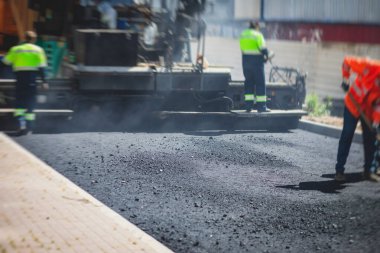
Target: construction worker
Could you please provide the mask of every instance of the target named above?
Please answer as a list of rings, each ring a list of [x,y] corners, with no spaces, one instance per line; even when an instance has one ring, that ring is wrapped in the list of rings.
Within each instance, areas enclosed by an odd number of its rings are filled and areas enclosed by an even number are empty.
[[[249,22],[249,28],[242,32],[240,38],[240,47],[242,54],[243,73],[245,78],[245,103],[247,112],[251,112],[255,98],[255,89],[256,91],[256,104],[258,112],[270,112],[266,105],[267,98],[266,95],[266,89],[264,69],[264,64],[268,59],[268,51],[266,48],[265,42],[263,34],[259,30],[259,23]]]
[[[47,65],[47,62],[44,50],[40,47],[34,44],[37,37],[36,33],[32,31],[27,31],[25,34],[25,42],[11,48],[7,55],[3,59],[3,63],[7,65],[12,65],[16,78],[16,90],[15,109],[14,116],[18,119],[19,129],[19,134],[25,134],[32,131],[33,123],[35,119],[35,115],[33,111],[35,107],[37,88],[36,79],[39,74],[43,82],[42,86],[45,90],[49,87],[45,80],[44,69]]]
[[[360,119],[362,125],[364,150],[365,155],[364,174],[365,178],[374,181],[379,181],[378,177],[375,173],[370,171],[371,166],[375,149],[374,145],[375,139],[375,134],[372,130],[370,119],[364,112],[368,111],[366,101],[370,93],[377,91],[374,82],[378,68],[376,63],[367,59],[351,57],[346,57],[343,62],[342,71],[343,78],[342,87],[347,93],[345,97],[344,120],[342,133],[339,142],[337,157],[337,162],[335,168],[336,172],[335,179],[337,181],[345,181],[344,168],[348,155],[357,123]],[[350,86],[350,79],[352,74],[356,74],[356,78]]]

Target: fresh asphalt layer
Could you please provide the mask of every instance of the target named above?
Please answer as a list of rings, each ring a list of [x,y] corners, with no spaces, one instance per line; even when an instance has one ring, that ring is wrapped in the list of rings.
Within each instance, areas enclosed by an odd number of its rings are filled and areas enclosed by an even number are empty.
[[[13,138],[18,142],[79,186],[176,252],[376,252],[380,246],[380,184],[363,181],[361,176],[363,160],[362,144],[353,143],[346,170],[348,183],[338,185],[333,179],[338,139],[299,130],[282,133],[274,133],[262,131],[192,131],[179,133],[171,132],[133,132],[38,134]]]

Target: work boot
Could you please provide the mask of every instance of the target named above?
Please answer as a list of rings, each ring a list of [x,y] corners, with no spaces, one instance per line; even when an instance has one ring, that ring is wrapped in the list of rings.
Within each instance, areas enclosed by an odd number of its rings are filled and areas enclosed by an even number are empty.
[[[267,112],[271,112],[271,110],[265,106],[260,108],[259,108],[256,110],[260,113]]]
[[[252,106],[253,108],[252,101],[251,103],[247,102],[245,104],[245,108],[246,112],[251,112],[252,110]]]
[[[368,172],[370,171],[365,171],[363,174],[363,178],[366,180],[373,182],[380,182],[380,175],[379,177],[376,173]]]
[[[335,181],[339,182],[343,182],[346,181],[346,177],[345,177],[344,173],[340,172],[337,172],[335,175]]]
[[[26,134],[27,130],[27,125],[26,121],[24,117],[18,117],[18,128],[15,134],[17,136],[21,136]]]
[[[27,120],[26,123],[26,135],[32,134],[34,126],[34,121]]]

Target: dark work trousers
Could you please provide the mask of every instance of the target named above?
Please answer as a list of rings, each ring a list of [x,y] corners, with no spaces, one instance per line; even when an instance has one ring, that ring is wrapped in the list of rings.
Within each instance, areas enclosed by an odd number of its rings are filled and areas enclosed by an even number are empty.
[[[36,79],[38,72],[34,71],[15,71],[16,79],[16,91],[15,98],[16,96],[14,107],[17,109],[26,109],[26,114],[32,114],[36,104],[36,96],[37,90]],[[23,120],[25,120],[25,116],[18,116],[21,125]],[[32,125],[32,121],[27,121],[28,125]]]
[[[380,141],[376,139],[375,143],[375,147],[374,158],[372,164],[371,163],[370,173],[376,173],[376,172],[380,166]]]
[[[343,173],[345,169],[344,167],[346,163],[352,141],[355,131],[359,119],[354,117],[346,107],[344,109],[343,125],[343,129],[340,137],[338,150],[336,168],[335,166],[336,172]],[[373,160],[375,149],[375,141],[376,135],[367,125],[364,120],[360,118],[361,123],[363,132],[363,140],[365,160],[364,169],[365,171],[369,171]]]
[[[254,94],[257,96],[266,96],[265,74],[264,73],[264,60],[262,55],[244,55],[243,53],[242,58],[243,72],[245,79],[244,86],[245,84],[245,94]],[[256,102],[258,108],[266,108],[266,102]],[[246,106],[253,106],[253,101],[246,101]]]

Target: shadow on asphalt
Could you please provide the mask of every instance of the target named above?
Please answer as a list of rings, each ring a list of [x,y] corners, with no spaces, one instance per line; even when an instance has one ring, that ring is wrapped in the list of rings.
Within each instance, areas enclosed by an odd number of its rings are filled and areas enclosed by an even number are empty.
[[[275,187],[279,188],[294,190],[299,191],[303,190],[310,191],[319,191],[323,193],[336,194],[340,193],[340,190],[342,190],[347,187],[346,183],[356,183],[362,181],[363,181],[362,173],[347,173],[346,176],[346,181],[344,182],[338,182],[333,179],[335,175],[336,174],[323,174],[322,177],[325,178],[331,178],[331,180],[325,181],[316,181],[300,182],[299,185],[289,185],[277,186]]]

